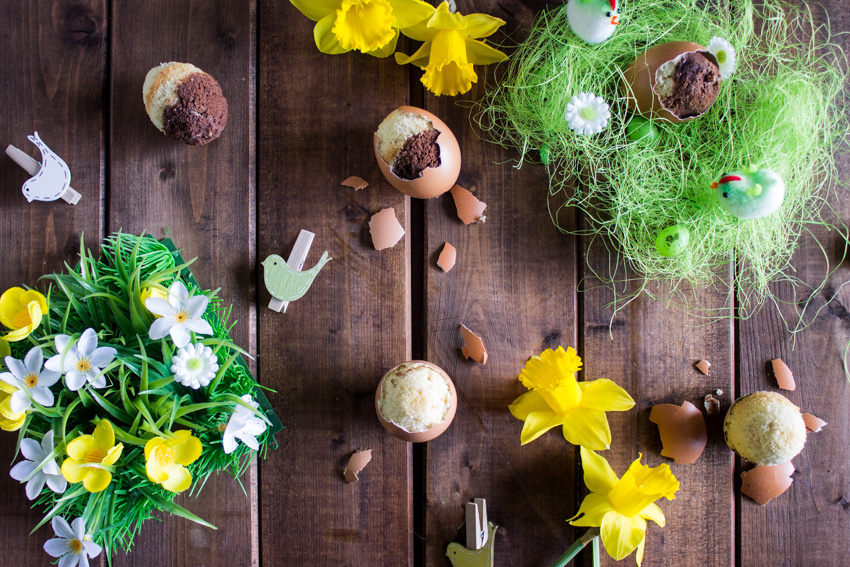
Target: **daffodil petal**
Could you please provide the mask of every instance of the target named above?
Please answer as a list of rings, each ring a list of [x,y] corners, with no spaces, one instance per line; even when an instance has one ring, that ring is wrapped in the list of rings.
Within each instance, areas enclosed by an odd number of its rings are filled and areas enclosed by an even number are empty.
[[[202,445],[199,439],[191,435],[191,431],[186,430],[177,431],[178,440],[170,443],[175,452],[175,462],[181,465],[187,466],[197,460],[200,456],[202,452]]]
[[[433,29],[446,30],[458,30],[465,29],[467,25],[466,21],[463,15],[459,13],[452,14],[449,9],[447,2],[442,2],[437,8],[432,16],[428,21],[428,27]]]
[[[115,464],[120,457],[122,453],[123,449],[123,444],[120,443],[108,450],[107,455],[104,459],[102,464],[111,465]]]
[[[34,327],[30,325],[10,332],[1,338],[7,342],[18,342],[23,340],[31,334],[34,328]]]
[[[105,452],[110,450],[115,444],[114,430],[111,424],[108,420],[102,419],[98,424],[94,430],[93,435],[98,447],[102,449]]]
[[[601,526],[602,520],[607,513],[614,509],[606,495],[602,494],[590,493],[584,499],[576,516],[569,520],[571,525],[582,527],[597,527]]]
[[[165,442],[164,438],[158,437],[154,437],[145,443],[145,448],[144,452],[146,461],[148,460],[152,451],[158,446]]]
[[[646,522],[638,516],[632,517],[627,517],[615,511],[610,511],[603,517],[601,528],[601,537],[606,550],[612,558],[618,561],[623,559],[635,550],[645,536]]]
[[[637,566],[639,567],[642,563],[644,555],[646,539],[645,536],[641,541],[637,548],[635,557]]]
[[[332,55],[345,53],[352,50],[342,47],[333,32],[333,28],[336,20],[336,13],[334,12],[320,19],[314,28],[314,37],[317,48],[323,53]]]
[[[173,464],[163,467],[169,478],[161,482],[162,487],[171,492],[179,493],[187,489],[191,486],[192,478],[191,473],[184,466],[177,464]]]
[[[526,364],[519,379],[527,388],[549,388],[560,385],[567,386],[574,390],[572,394],[578,401],[581,392],[575,378],[575,373],[581,369],[582,363],[574,348],[570,347],[565,351],[561,346],[555,350],[547,349],[537,357],[532,357]],[[465,42],[465,46],[470,42]]]
[[[92,469],[87,467],[81,467],[82,462],[69,458],[63,462],[61,469],[63,477],[71,484],[79,483],[86,478]]]
[[[146,462],[146,472],[149,479],[153,482],[158,484],[169,478],[163,466],[158,463],[156,459],[148,459]]]
[[[651,520],[661,527],[665,527],[666,521],[663,511],[656,504],[652,503],[639,512],[639,516],[647,520]]]
[[[529,414],[526,419],[521,434],[521,444],[526,444],[536,439],[550,429],[563,423],[564,416],[548,411],[544,412],[534,412]]]
[[[525,421],[529,414],[535,412],[552,412],[551,408],[539,392],[533,390],[523,394],[514,401],[509,407],[511,414],[518,419]]]
[[[626,411],[632,408],[636,404],[631,396],[621,387],[611,380],[605,379],[599,379],[590,381],[578,383],[581,389],[581,405],[585,407],[598,409],[605,411]]]
[[[351,48],[363,52],[375,51],[385,46],[394,36],[393,26],[397,23],[392,7],[387,0],[344,0],[340,8],[336,12],[335,22],[332,31],[341,46],[345,48]]]
[[[572,410],[565,416],[563,429],[564,437],[568,442],[595,450],[604,450],[610,448],[611,435],[605,412],[598,410],[579,406]]]
[[[505,60],[509,57],[502,52],[481,42],[468,39],[466,43],[468,60],[475,65],[487,65]]]
[[[427,42],[434,37],[439,30],[435,30],[428,27],[428,19],[415,25],[408,27],[403,27],[399,30],[402,34],[416,41],[423,42]]]
[[[94,437],[90,435],[83,435],[68,443],[66,450],[69,457],[77,461],[83,461],[85,454],[88,450],[97,446],[97,443]]]
[[[424,21],[430,18],[435,11],[434,7],[427,3],[421,0],[388,0],[393,9],[393,15],[396,19],[396,27],[401,28],[407,28]]]
[[[370,55],[377,58],[386,58],[393,54],[396,48],[399,35],[399,32],[396,28],[394,31],[395,34],[392,40],[383,47],[373,51],[366,52],[366,54]]]
[[[584,481],[589,490],[594,493],[608,494],[618,482],[618,478],[606,459],[593,451],[581,446],[580,451],[582,468],[584,469]]]
[[[112,477],[111,473],[105,470],[92,468],[83,481],[83,485],[89,493],[94,493],[99,492],[105,489],[110,484]]]
[[[426,42],[412,55],[408,56],[402,53],[395,53],[395,61],[400,65],[411,64],[418,67],[423,68],[428,65],[431,51],[431,42]]]
[[[290,0],[293,5],[305,16],[314,21],[318,21],[329,14],[334,13],[341,3],[341,0]]]
[[[487,37],[491,35],[507,22],[503,20],[486,14],[476,13],[465,16],[466,29],[463,34],[472,39],[477,39]]]

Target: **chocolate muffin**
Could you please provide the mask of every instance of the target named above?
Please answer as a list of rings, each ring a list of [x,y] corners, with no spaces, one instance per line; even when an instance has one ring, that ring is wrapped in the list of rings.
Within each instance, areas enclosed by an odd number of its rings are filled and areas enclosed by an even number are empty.
[[[718,65],[711,55],[706,52],[695,51],[684,53],[660,66],[656,74],[655,91],[658,95],[663,106],[678,118],[684,119],[701,115],[713,104],[719,93],[721,76]]]
[[[441,132],[434,128],[432,123],[423,116],[407,112],[396,110],[383,121],[376,133],[381,141],[378,148],[382,159],[390,166],[393,173],[400,178],[406,180],[418,179],[426,168],[436,168],[441,165],[440,148],[436,141]]]
[[[211,76],[191,64],[186,63],[168,62],[155,67],[148,72],[143,89],[143,93],[146,111],[154,125],[171,139],[191,145],[204,145],[216,139],[226,126],[228,115],[227,101],[218,82]]]

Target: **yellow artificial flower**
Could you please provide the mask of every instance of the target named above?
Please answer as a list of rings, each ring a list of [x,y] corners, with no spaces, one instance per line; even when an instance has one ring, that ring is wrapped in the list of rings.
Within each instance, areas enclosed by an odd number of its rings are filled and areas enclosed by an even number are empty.
[[[400,28],[412,26],[429,17],[433,11],[433,7],[421,0],[291,0],[292,4],[306,16],[317,23],[314,29],[315,42],[320,51],[327,54],[336,54],[345,53],[354,49],[377,57],[386,58],[395,51]]]
[[[153,438],[146,443],[145,448],[146,470],[149,480],[158,484],[167,490],[174,493],[180,493],[191,486],[192,478],[191,474],[186,467],[198,459],[202,452],[202,445],[199,439],[195,438],[189,430],[182,430],[174,433],[175,437],[167,439],[160,437]]]
[[[69,483],[73,484],[82,482],[87,491],[94,493],[104,490],[111,483],[112,475],[108,470],[93,465],[113,466],[121,455],[123,450],[123,444],[115,444],[114,429],[108,420],[103,419],[96,426],[92,435],[83,435],[75,439],[68,444],[66,450],[69,458],[64,461],[62,467],[62,474]]]
[[[471,14],[466,16],[450,13],[447,2],[442,2],[430,18],[408,28],[402,26],[402,33],[415,40],[425,42],[411,57],[401,53],[396,53],[395,57],[398,64],[402,65],[410,63],[425,70],[421,80],[424,86],[438,96],[446,94],[453,96],[469,91],[478,78],[472,65],[486,65],[507,59],[507,55],[477,40],[492,35],[506,21],[484,14]]]
[[[4,341],[13,342],[21,341],[31,334],[39,326],[42,317],[47,311],[47,304],[45,296],[34,290],[25,290],[18,287],[14,287],[9,289],[0,296],[0,322],[12,331],[3,337]]]
[[[531,442],[553,427],[562,425],[565,439],[570,443],[598,450],[608,449],[612,438],[605,411],[626,411],[634,406],[634,401],[625,390],[610,380],[602,379],[591,381],[577,382],[574,375],[581,367],[581,360],[572,346],[566,351],[560,346],[557,350],[547,349],[538,357],[532,357],[526,364],[519,379],[530,391],[517,398],[508,408],[515,417],[525,422],[521,435],[522,445]]]
[[[585,482],[591,493],[584,499],[577,514],[569,521],[572,526],[600,527],[602,541],[609,555],[619,561],[637,549],[636,560],[639,566],[643,559],[645,542],[646,520],[651,520],[664,527],[666,517],[654,501],[662,497],[673,500],[680,485],[666,463],[651,468],[640,463],[641,456],[633,462],[622,478],[618,479],[606,459],[581,446],[581,456]]]
[[[162,299],[168,301],[168,292],[167,292],[155,287],[149,287],[143,289],[140,294],[140,300],[142,305],[145,305],[145,301],[150,298],[157,298]],[[154,313],[151,313],[155,319],[162,317]]]
[[[23,425],[25,418],[25,413],[17,413],[11,410],[11,395],[18,389],[13,386],[4,382],[0,381],[0,429],[7,431],[16,431]]]

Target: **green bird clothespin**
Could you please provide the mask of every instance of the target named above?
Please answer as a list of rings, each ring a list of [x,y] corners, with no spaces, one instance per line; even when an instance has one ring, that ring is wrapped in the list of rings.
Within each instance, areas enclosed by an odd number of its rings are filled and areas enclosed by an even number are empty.
[[[494,537],[498,527],[491,522],[487,522],[486,503],[485,499],[475,499],[474,502],[466,504],[467,548],[457,543],[450,543],[447,548],[447,556],[454,567],[494,567]]]
[[[264,281],[267,289],[272,296],[269,308],[278,312],[285,312],[289,302],[297,300],[304,296],[311,286],[315,278],[324,265],[331,260],[326,250],[315,266],[309,270],[301,271],[315,234],[302,229],[287,262],[282,257],[275,254],[268,256],[262,263],[264,269]]]

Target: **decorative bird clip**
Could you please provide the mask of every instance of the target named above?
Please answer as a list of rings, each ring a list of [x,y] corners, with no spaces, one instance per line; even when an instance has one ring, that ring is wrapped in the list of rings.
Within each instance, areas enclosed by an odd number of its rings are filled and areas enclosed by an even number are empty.
[[[568,21],[573,33],[588,44],[598,44],[610,38],[619,23],[618,19],[621,11],[618,5],[618,0],[569,0],[566,7]]]
[[[309,270],[301,271],[308,252],[313,240],[314,234],[302,229],[287,263],[281,256],[274,254],[267,257],[262,263],[264,270],[264,282],[273,299],[269,307],[276,311],[285,310],[289,302],[297,300],[304,296],[311,286],[315,278],[324,265],[331,260],[326,250],[315,266]]]
[[[718,201],[722,208],[735,217],[742,219],[754,219],[766,216],[776,211],[783,204],[785,193],[785,183],[775,171],[750,166],[745,168],[740,172],[734,172],[723,175],[719,181],[710,186],[716,190]]]
[[[494,537],[498,527],[491,522],[487,522],[486,503],[485,499],[477,499],[466,505],[467,548],[453,542],[448,545],[446,554],[453,567],[494,567]]]
[[[7,147],[6,152],[9,157],[29,173],[32,177],[23,184],[22,191],[29,203],[34,200],[45,201],[54,201],[60,198],[71,204],[76,204],[82,196],[70,187],[71,174],[67,164],[52,151],[40,138],[37,132],[27,138],[40,149],[42,159],[39,163],[26,153],[11,145]]]

